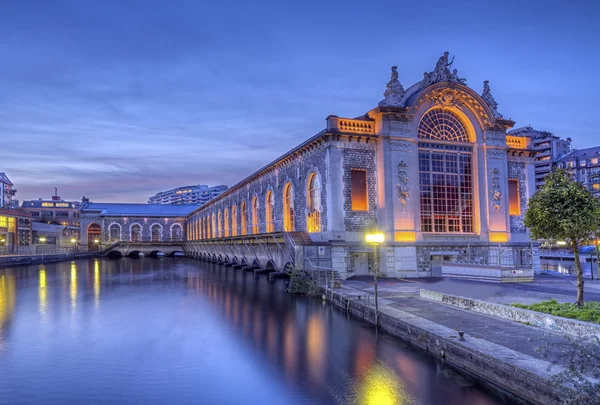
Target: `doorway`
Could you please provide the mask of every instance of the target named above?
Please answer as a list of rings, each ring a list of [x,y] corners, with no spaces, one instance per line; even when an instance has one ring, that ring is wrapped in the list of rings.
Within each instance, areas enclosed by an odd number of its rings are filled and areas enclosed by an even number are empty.
[[[364,252],[357,252],[353,254],[353,267],[355,276],[360,276],[369,275],[369,257],[368,253]]]

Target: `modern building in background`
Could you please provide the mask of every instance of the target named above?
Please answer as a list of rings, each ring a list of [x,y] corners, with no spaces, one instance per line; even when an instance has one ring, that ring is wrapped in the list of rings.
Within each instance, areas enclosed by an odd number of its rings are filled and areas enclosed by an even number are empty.
[[[181,187],[157,193],[157,194],[149,198],[148,203],[151,204],[189,204],[202,205],[221,194],[222,193],[227,190],[227,186],[223,185],[210,187],[207,185],[195,185],[189,186]]]
[[[547,131],[543,131],[537,130],[530,126],[526,126],[509,131],[508,134],[512,136],[525,137],[532,139],[532,148],[536,151],[535,174],[535,185],[537,190],[543,187],[545,183],[545,178],[552,170],[557,160],[565,156],[571,152],[571,138],[563,139]]]
[[[600,198],[600,146],[578,150],[575,150],[556,162],[557,167],[566,169],[573,174],[574,178],[588,188],[595,196]]]
[[[56,194],[49,199],[27,200],[22,203],[21,209],[31,214],[33,220],[68,227],[79,227],[79,213],[80,203],[73,201],[66,201]]]

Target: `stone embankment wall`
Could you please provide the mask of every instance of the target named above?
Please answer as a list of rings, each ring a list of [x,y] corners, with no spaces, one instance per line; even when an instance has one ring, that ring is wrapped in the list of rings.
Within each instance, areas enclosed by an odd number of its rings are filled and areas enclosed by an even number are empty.
[[[429,290],[421,289],[420,294],[421,298],[436,301],[457,307],[462,309],[498,317],[509,320],[527,324],[567,334],[578,337],[596,337],[600,340],[600,325],[568,318],[560,317],[538,312],[495,303],[477,300],[465,297],[451,295]]]
[[[0,257],[0,268],[21,265],[25,265],[45,263],[84,258],[93,257],[99,257],[100,253],[96,252],[92,253],[87,253],[65,254],[34,255],[30,256],[8,256]]]
[[[557,405],[561,403],[559,392],[551,386],[550,380],[554,374],[564,370],[549,363],[523,354],[499,345],[465,334],[465,341],[460,341],[457,331],[417,316],[386,306],[380,309],[379,320],[379,327],[390,334],[408,342],[447,362],[452,366],[499,391],[503,391],[537,405]],[[349,301],[343,296],[335,292],[322,290],[324,295],[335,305],[368,323],[375,324],[375,311],[373,307],[366,305],[366,301],[354,299]]]

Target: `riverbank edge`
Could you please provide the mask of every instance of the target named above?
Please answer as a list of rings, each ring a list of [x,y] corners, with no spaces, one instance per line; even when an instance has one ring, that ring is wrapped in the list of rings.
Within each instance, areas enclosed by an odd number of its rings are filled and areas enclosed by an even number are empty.
[[[440,359],[477,380],[485,384],[509,393],[530,403],[538,405],[557,405],[561,403],[560,392],[550,384],[552,376],[564,370],[560,367],[499,345],[465,334],[465,341],[460,341],[457,331],[420,317],[380,304],[379,308],[379,328],[392,335],[415,346]],[[375,309],[360,300],[348,298],[337,292],[333,292],[322,287],[322,294],[334,305],[367,323],[375,325]],[[364,294],[357,289],[357,293]]]
[[[102,255],[97,252],[81,252],[83,253],[67,254],[32,255],[30,256],[8,256],[0,257],[0,268],[23,265],[41,264],[71,260],[94,257],[99,257]]]
[[[465,310],[487,315],[516,322],[529,324],[537,327],[567,334],[576,337],[595,337],[600,339],[600,325],[569,318],[562,317],[507,305],[479,300],[462,296],[453,295],[424,289],[420,289],[419,293],[421,298],[441,303]]]

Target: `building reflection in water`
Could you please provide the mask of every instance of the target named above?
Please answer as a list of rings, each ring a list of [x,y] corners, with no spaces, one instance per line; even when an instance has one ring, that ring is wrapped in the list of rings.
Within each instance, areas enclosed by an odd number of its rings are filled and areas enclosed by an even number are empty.
[[[46,320],[47,304],[47,297],[48,293],[47,286],[47,276],[45,267],[42,265],[40,266],[39,275],[38,291],[39,299],[39,312],[42,317],[42,319]]]
[[[14,311],[16,299],[16,282],[14,276],[9,273],[0,275],[0,348],[2,347],[3,335],[12,316]]]
[[[100,295],[101,283],[100,276],[101,272],[100,265],[100,260],[98,259],[94,259],[94,277],[93,281],[94,297],[95,308],[97,309],[99,307],[100,299]]]
[[[77,302],[77,266],[75,262],[73,262],[75,261],[71,262],[70,275],[70,291],[71,305],[73,310],[77,309],[76,308]]]

